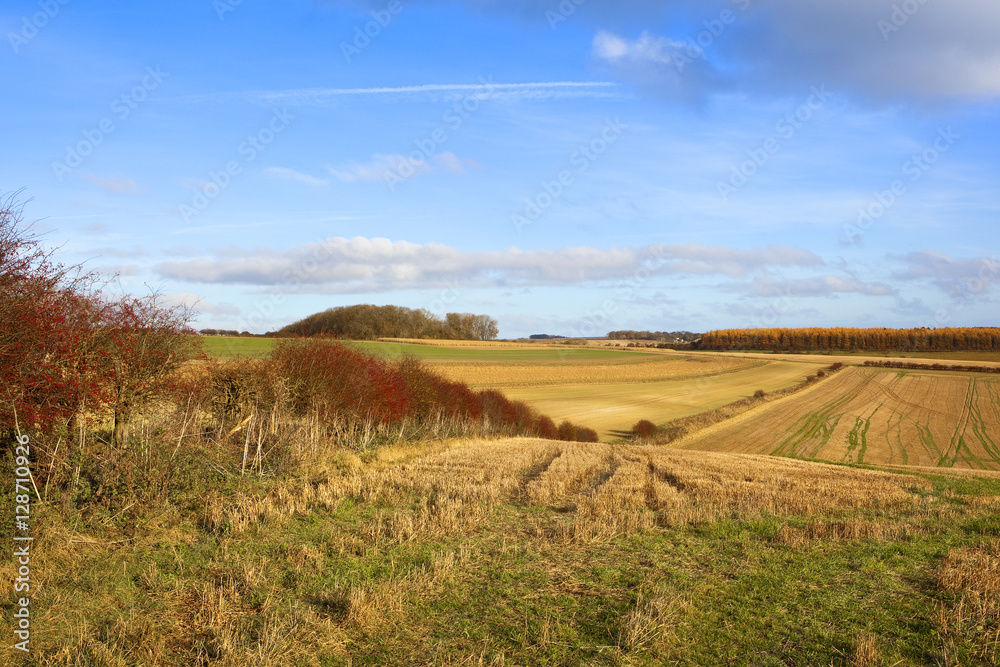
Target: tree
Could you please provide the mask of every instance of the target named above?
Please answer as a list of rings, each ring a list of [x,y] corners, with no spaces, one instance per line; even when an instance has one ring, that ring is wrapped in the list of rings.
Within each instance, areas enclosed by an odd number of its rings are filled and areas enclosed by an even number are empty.
[[[94,299],[96,276],[84,273],[79,266],[66,267],[53,261],[53,251],[44,249],[38,237],[23,223],[22,208],[12,195],[0,202],[0,385],[0,416],[6,429],[22,425],[46,430],[77,415],[87,397],[101,398],[101,377],[95,365],[96,349],[93,324],[100,309]]]
[[[105,303],[101,311],[100,334],[100,350],[106,370],[110,396],[109,401],[113,414],[113,441],[118,447],[124,444],[125,428],[135,410],[147,403],[159,393],[168,388],[172,376],[181,364],[194,356],[198,343],[188,325],[192,318],[192,310],[185,306],[166,307],[161,294],[153,293],[144,297],[123,296],[119,299]]]
[[[84,273],[80,265],[67,267],[52,261],[54,251],[43,249],[39,238],[22,222],[22,208],[10,196],[0,204],[0,417],[5,428],[26,425],[46,432],[80,417],[83,413],[98,414],[110,409],[114,418],[114,440],[120,446],[130,414],[164,387],[167,377],[192,354],[197,340],[184,334],[192,312],[184,307],[164,308],[161,296],[105,298],[96,274]]]
[[[476,315],[473,320],[472,332],[475,339],[482,341],[495,340],[498,336],[499,332],[498,323],[495,319],[485,315]]]

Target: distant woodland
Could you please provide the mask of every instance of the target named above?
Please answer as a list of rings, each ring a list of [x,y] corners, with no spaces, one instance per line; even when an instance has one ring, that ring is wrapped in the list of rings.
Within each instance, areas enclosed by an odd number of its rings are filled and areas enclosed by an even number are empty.
[[[909,329],[863,328],[730,329],[711,331],[703,335],[696,348],[708,350],[746,349],[751,350],[769,350],[798,352],[821,351],[1000,351],[1000,328],[977,327],[973,328],[921,328]]]
[[[499,332],[497,321],[489,316],[463,313],[448,313],[442,319],[423,309],[416,310],[398,306],[355,305],[333,308],[307,317],[270,334],[277,337],[300,337],[325,336],[355,340],[372,340],[380,338],[422,338],[460,340],[495,340]]]

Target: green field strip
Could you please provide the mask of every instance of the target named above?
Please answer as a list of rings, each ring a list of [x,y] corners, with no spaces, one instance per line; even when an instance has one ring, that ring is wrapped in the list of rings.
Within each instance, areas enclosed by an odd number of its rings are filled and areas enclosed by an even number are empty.
[[[799,428],[793,431],[776,449],[772,451],[770,455],[783,456],[792,455],[799,445],[810,439],[827,424],[833,412],[855,396],[847,395],[834,400],[824,405],[818,410],[803,416],[793,424],[792,429],[801,424]],[[791,449],[785,450],[791,442]],[[844,415],[840,414],[838,418]]]
[[[858,452],[856,463],[863,463],[864,455],[867,448],[867,433],[870,427],[870,420],[878,411],[882,406],[881,404],[867,417],[856,417],[856,424],[848,434],[848,448],[843,459],[847,462],[851,462],[851,455],[856,449]]]
[[[904,415],[901,411],[893,409],[894,416],[898,418],[895,431],[896,440],[902,460],[902,465],[908,464],[908,453],[907,449],[902,442],[902,430]],[[891,430],[891,425],[887,429],[887,443],[889,443],[890,455],[890,463],[894,463],[893,459],[895,455],[894,451],[889,441],[890,437],[888,431]]]
[[[974,394],[972,402],[970,404],[970,423],[974,434],[978,439],[982,448],[995,463],[1000,463],[1000,449],[987,430],[981,411],[977,404],[978,392],[978,385],[977,390]],[[992,399],[993,394],[991,390],[990,384],[986,384],[987,392]],[[995,402],[992,406],[996,407]]]
[[[971,468],[974,469],[978,466],[981,469],[986,470],[990,468],[974,453],[965,441],[964,436],[960,436],[956,451],[956,458],[960,456],[963,461]]]
[[[924,426],[916,422],[914,425],[918,432],[920,442],[932,461],[937,457],[937,466],[941,466],[944,458],[940,449],[936,444],[928,426]]]
[[[376,341],[358,341],[350,344],[368,352],[391,358],[399,358],[409,355],[425,361],[482,362],[504,363],[521,362],[530,362],[569,363],[577,361],[635,360],[636,352],[573,348],[564,349],[554,348],[532,349],[473,349],[409,343],[395,343]]]
[[[960,450],[964,443],[964,433],[969,420],[971,407],[974,401],[976,391],[975,390],[976,382],[975,378],[971,378],[969,382],[969,386],[960,416],[955,426],[948,448],[942,458],[947,462],[946,467],[953,467],[961,455]],[[949,458],[949,454],[954,450],[954,454]]]
[[[791,433],[770,455],[785,456],[792,455],[797,447],[807,440],[813,438],[816,432],[822,429],[830,419],[834,411],[858,396],[861,392],[871,381],[874,376],[866,374],[855,388],[844,395],[825,404],[817,411],[806,414],[793,424],[792,429],[801,424],[799,428]],[[791,448],[786,454],[786,448],[791,442]],[[838,420],[843,417],[843,413],[837,416]],[[814,451],[818,452],[819,448]]]
[[[819,443],[810,454],[808,458],[815,458],[818,454],[827,444],[838,426],[843,414],[838,414],[831,424],[828,419],[821,427],[822,434]]]

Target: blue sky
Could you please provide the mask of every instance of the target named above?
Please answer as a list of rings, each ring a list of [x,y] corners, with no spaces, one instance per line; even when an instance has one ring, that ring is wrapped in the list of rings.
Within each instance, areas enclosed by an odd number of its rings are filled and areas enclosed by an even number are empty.
[[[329,307],[358,303],[395,304],[444,312],[486,313],[498,318],[502,338],[541,333],[600,336],[612,329],[694,330],[759,326],[997,326],[1000,309],[1000,5],[972,0],[926,0],[512,1],[467,0],[344,2],[203,0],[156,4],[66,0],[8,1],[0,14],[0,71],[7,93],[0,102],[0,193],[19,192],[26,216],[65,262],[120,276],[121,288],[138,294],[153,288],[200,311],[195,326],[265,332]]]

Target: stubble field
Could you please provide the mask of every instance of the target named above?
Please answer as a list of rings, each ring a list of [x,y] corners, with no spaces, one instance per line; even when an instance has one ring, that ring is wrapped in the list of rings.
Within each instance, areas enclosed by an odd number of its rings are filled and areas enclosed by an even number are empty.
[[[233,479],[171,499],[125,536],[109,521],[94,527],[55,525],[39,537],[37,569],[46,575],[35,601],[35,664],[40,665],[462,665],[879,665],[991,665],[1000,655],[1000,545],[997,541],[1000,479],[970,480],[854,469],[781,458],[523,439],[449,441],[382,450],[366,462],[345,454],[299,480]]]

